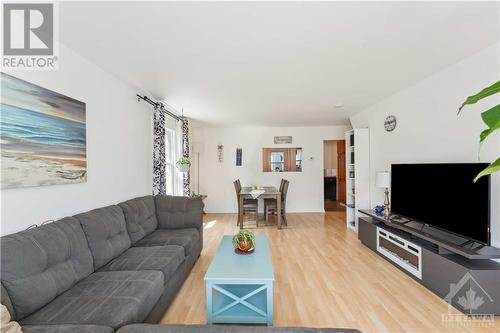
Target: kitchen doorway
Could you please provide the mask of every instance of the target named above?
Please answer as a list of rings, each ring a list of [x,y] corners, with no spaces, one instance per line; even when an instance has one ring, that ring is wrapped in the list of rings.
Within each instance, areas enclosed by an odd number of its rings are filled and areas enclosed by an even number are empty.
[[[324,165],[323,169],[324,191],[324,207],[325,211],[345,211],[346,193],[345,162],[345,140],[325,140],[323,143],[323,161]]]

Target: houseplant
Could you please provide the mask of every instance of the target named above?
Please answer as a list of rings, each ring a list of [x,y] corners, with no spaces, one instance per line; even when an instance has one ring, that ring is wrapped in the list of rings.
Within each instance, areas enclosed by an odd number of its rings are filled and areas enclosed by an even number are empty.
[[[191,163],[188,157],[181,157],[176,163],[176,165],[179,171],[184,172],[190,171],[189,170]]]
[[[489,127],[481,132],[480,136],[479,151],[482,144],[487,137],[493,133],[500,129],[500,104],[493,107],[488,110],[481,113],[481,117],[483,122]],[[485,98],[500,92],[500,80],[492,85],[482,90],[478,93],[474,95],[468,97],[462,104],[459,109],[459,114],[464,106],[474,104],[479,101]],[[483,176],[491,174],[500,171],[500,157],[499,157],[487,167],[478,174],[474,180],[474,183]]]
[[[255,235],[250,231],[245,230],[241,230],[240,232],[233,237],[233,245],[235,249],[236,252],[239,253],[244,254],[253,252],[255,248]]]

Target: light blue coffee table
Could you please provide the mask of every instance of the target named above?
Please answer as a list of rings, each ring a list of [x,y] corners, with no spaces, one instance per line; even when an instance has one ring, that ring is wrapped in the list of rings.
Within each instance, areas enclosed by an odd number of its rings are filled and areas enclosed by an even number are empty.
[[[248,255],[237,255],[232,244],[232,236],[224,236],[204,278],[206,286],[207,323],[256,323],[272,325],[273,313],[273,286],[274,276],[270,251],[267,236],[257,235],[256,240],[255,252]]]

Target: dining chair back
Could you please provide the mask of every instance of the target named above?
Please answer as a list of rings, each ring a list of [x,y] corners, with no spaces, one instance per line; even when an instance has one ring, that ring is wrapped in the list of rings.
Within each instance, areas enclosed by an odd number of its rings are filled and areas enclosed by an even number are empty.
[[[281,192],[283,191],[283,187],[285,182],[286,182],[286,179],[282,178],[280,183],[279,190]]]
[[[236,179],[233,183],[236,193],[236,197],[238,205],[238,212],[237,225],[243,227],[243,223],[241,220],[241,216],[244,216],[248,212],[253,212],[254,214],[257,227],[258,227],[258,200],[249,198],[243,200],[243,205],[241,205],[240,200],[240,194],[242,189],[240,180]]]
[[[287,179],[282,179],[281,182],[279,192],[280,190],[281,202],[281,213],[283,220],[284,224],[287,225],[286,214],[286,201],[289,184],[290,183]],[[266,225],[269,220],[269,214],[277,212],[277,204],[276,199],[269,199],[264,199],[264,210]]]
[[[289,185],[290,182],[288,180],[284,180],[283,185],[283,186],[280,191],[281,193],[282,202],[285,203],[286,203],[287,194]]]

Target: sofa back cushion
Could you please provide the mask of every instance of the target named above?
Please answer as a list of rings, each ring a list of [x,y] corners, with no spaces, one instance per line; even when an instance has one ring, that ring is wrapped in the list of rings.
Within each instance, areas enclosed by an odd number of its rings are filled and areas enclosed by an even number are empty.
[[[155,196],[156,211],[158,220],[159,229],[166,229],[195,228],[199,230],[202,228],[203,216],[203,201],[199,198],[193,198],[176,196],[160,195]]]
[[[119,204],[123,211],[125,218],[127,228],[132,244],[137,242],[157,229],[158,225],[156,214],[155,204],[153,196],[145,196],[126,201]]]
[[[93,261],[84,233],[78,220],[72,217],[68,217],[58,221],[7,236],[1,237],[1,283],[6,290],[12,304],[13,311],[11,315],[13,319],[20,320],[50,302],[57,296],[66,291],[93,272]]]
[[[81,223],[84,232],[88,242],[90,250],[92,254],[94,262],[94,269],[96,270],[103,266],[126,250],[131,247],[131,241],[126,228],[126,224],[122,209],[116,205],[95,209],[88,212],[79,214],[75,216]]]

